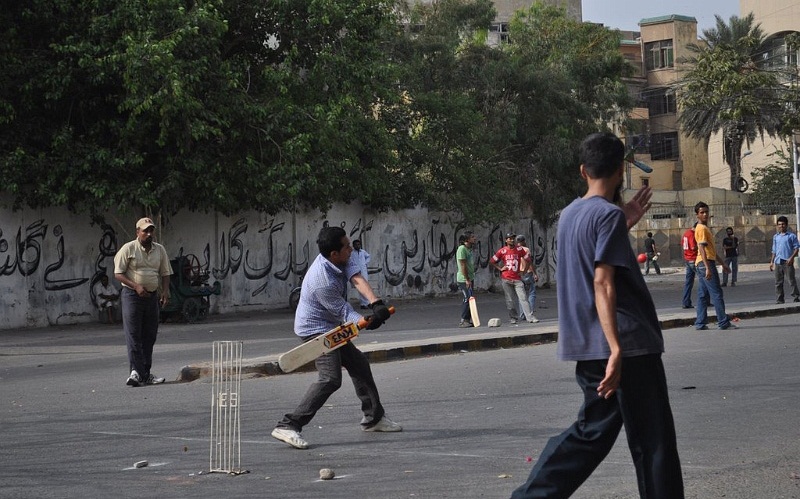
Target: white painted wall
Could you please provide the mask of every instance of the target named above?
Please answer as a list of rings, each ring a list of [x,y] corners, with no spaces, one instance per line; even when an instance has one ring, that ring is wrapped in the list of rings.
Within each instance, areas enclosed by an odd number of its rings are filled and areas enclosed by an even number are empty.
[[[181,212],[164,220],[156,232],[157,240],[164,244],[170,257],[193,254],[210,274],[210,283],[221,281],[222,294],[211,297],[211,313],[230,313],[239,310],[260,310],[288,307],[288,295],[317,254],[316,235],[324,223],[344,227],[351,239],[359,238],[372,257],[369,280],[379,296],[394,298],[446,294],[455,278],[455,253],[458,237],[464,230],[451,215],[418,209],[378,214],[355,203],[335,206],[324,216],[319,213],[283,213],[273,216],[250,212],[228,217],[213,213]],[[136,216],[108,214],[109,225],[93,224],[88,216],[70,214],[66,209],[51,208],[42,210],[0,211],[0,329],[42,326],[97,321],[99,316],[92,302],[91,287],[103,272],[113,278],[113,256],[118,246],[133,239]],[[488,257],[501,246],[504,234],[509,231],[524,233],[536,256],[540,274],[554,279],[553,228],[546,234],[527,218],[491,227],[470,227],[479,237],[478,251],[480,255],[477,288],[487,289],[497,284],[497,277],[487,270]]]

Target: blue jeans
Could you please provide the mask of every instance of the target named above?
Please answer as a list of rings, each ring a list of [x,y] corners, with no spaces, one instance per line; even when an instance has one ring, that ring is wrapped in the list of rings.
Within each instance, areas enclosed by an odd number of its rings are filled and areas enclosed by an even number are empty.
[[[660,353],[626,358],[622,359],[622,378],[619,390],[609,399],[600,398],[595,390],[605,375],[606,360],[578,361],[576,367],[576,379],[583,393],[584,400],[575,423],[561,434],[549,440],[525,483],[512,493],[512,499],[569,498],[604,459],[614,445],[624,424],[630,451],[636,472],[640,497],[651,499],[680,499],[684,497],[683,482],[672,413],[669,402],[665,373]]]
[[[735,284],[737,282],[738,272],[738,257],[726,257],[725,260],[726,265],[728,266],[730,270],[731,282]],[[723,273],[722,280],[722,285],[727,285],[728,281],[728,273]]]
[[[308,390],[300,404],[293,413],[287,414],[275,427],[291,429],[300,432],[304,426],[308,424],[331,395],[339,389],[342,383],[342,366],[346,369],[352,380],[357,396],[361,402],[361,409],[364,415],[360,424],[365,427],[371,427],[378,423],[384,416],[384,409],[380,401],[378,392],[369,363],[365,355],[349,341],[345,345],[334,351],[318,357],[314,362],[318,372],[318,379]]]
[[[532,313],[535,312],[536,292],[536,284],[532,273],[525,273],[522,277],[523,282],[527,293],[527,300],[530,309]]]
[[[718,271],[714,261],[709,260],[712,280],[705,279],[706,268],[702,262],[698,263],[696,267],[698,277],[697,316],[695,324],[695,328],[699,329],[706,325],[708,319],[707,310],[709,304],[713,304],[716,314],[718,327],[725,329],[730,325],[730,321],[726,313],[724,299]]]
[[[463,302],[461,310],[461,319],[467,321],[471,321],[471,315],[469,307],[469,298],[473,296],[474,281],[470,281],[472,285],[468,288],[465,282],[457,282],[458,287],[462,294],[463,298]]]
[[[692,302],[691,298],[695,280],[695,277],[697,272],[696,267],[694,262],[685,261],[685,265],[686,271],[683,291],[682,304],[683,308],[689,308],[692,306]]]
[[[141,297],[133,290],[123,286],[120,293],[123,327],[126,339],[130,370],[135,370],[143,379],[147,379],[151,371],[153,347],[156,342],[160,316],[160,299],[158,293],[154,292],[147,297]]]

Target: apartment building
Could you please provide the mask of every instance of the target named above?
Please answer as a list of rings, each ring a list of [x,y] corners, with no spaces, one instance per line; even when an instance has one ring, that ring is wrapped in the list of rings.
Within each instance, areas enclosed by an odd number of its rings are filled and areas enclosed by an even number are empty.
[[[626,180],[626,187],[637,189],[646,184],[657,190],[680,191],[708,186],[708,158],[704,143],[690,138],[681,132],[678,122],[678,113],[675,96],[670,90],[672,84],[678,80],[682,66],[679,59],[688,55],[687,45],[697,41],[697,23],[695,18],[681,15],[667,15],[640,20],[640,32],[621,32],[620,51],[634,68],[634,74],[627,82],[632,95],[636,96],[637,104],[629,116],[633,126],[619,133],[625,136],[626,145],[635,151],[635,158],[651,166],[654,171],[646,173],[636,168],[629,168]]]

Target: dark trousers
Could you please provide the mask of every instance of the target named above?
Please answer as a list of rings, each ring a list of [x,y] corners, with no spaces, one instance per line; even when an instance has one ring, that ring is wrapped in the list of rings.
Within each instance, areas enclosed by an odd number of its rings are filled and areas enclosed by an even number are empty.
[[[380,402],[378,391],[366,356],[351,343],[347,341],[345,345],[334,351],[316,358],[315,364],[318,374],[318,379],[308,390],[300,404],[293,413],[288,414],[278,423],[277,427],[291,429],[300,432],[304,426],[308,424],[331,395],[339,389],[342,383],[342,366],[346,369],[352,380],[357,396],[361,401],[361,409],[364,415],[360,424],[365,427],[371,427],[378,423],[384,416],[384,409]]]
[[[666,379],[660,354],[625,358],[622,363],[622,382],[616,394],[609,399],[602,399],[595,391],[605,374],[606,360],[576,362],[576,379],[584,394],[584,401],[579,411],[577,421],[560,435],[550,439],[525,483],[512,493],[512,499],[535,498],[557,499],[570,497],[610,452],[624,424],[637,477],[640,498],[680,499],[684,497],[682,477],[672,414],[668,398]]]
[[[469,298],[473,296],[473,287],[471,286],[468,288],[465,282],[458,282],[457,285],[462,294],[463,298],[463,302],[461,312],[461,319],[467,321],[471,321],[471,313],[469,307]],[[474,281],[473,284],[474,287]]]
[[[130,369],[135,370],[144,380],[150,374],[153,350],[157,337],[159,322],[160,306],[158,293],[150,293],[148,297],[139,297],[135,291],[127,287],[123,287],[120,294],[123,326],[125,332]]]
[[[788,277],[790,291],[792,296],[796,298],[800,296],[800,291],[797,284],[794,265],[789,265],[787,261],[782,261],[782,263],[775,263],[774,268],[774,272],[776,287],[776,295],[777,301],[784,301],[784,285],[785,277]]]

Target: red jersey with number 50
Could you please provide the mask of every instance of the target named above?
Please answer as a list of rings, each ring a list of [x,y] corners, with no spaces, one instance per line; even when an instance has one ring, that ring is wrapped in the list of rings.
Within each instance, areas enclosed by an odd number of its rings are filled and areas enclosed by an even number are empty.
[[[501,274],[501,277],[510,280],[522,280],[519,272],[521,260],[531,261],[531,257],[521,248],[517,247],[512,248],[505,246],[497,251],[492,258],[495,263],[499,263],[502,262],[505,269]]]

